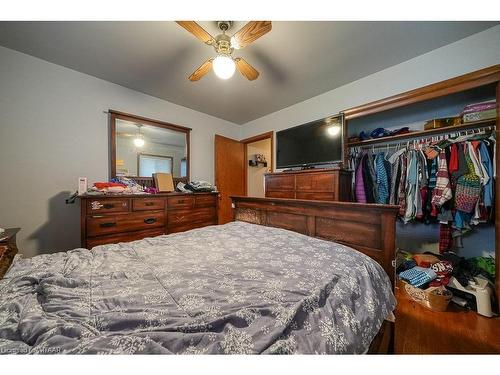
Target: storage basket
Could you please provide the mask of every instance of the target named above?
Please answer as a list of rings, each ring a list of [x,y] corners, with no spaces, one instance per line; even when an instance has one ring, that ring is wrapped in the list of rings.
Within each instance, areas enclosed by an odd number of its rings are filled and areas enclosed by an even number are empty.
[[[411,299],[425,307],[431,310],[441,312],[446,310],[450,301],[452,297],[452,293],[447,290],[443,287],[430,287],[426,289],[421,289],[413,286],[401,280],[400,281],[400,286]]]

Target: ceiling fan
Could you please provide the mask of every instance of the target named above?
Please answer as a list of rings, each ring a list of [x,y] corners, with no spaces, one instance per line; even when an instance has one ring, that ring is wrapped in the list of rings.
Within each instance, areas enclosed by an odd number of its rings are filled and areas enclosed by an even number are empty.
[[[235,49],[240,49],[245,47],[270,31],[272,27],[271,21],[250,21],[231,37],[225,34],[231,26],[231,21],[219,21],[218,26],[222,33],[214,37],[193,21],[175,21],[182,27],[206,44],[213,47],[218,55],[214,58],[210,58],[206,61],[189,76],[189,81],[198,81],[213,68],[216,75],[222,79],[228,79],[233,75],[236,69],[245,77],[251,81],[255,80],[259,76],[259,72],[241,57],[232,58],[232,54]]]

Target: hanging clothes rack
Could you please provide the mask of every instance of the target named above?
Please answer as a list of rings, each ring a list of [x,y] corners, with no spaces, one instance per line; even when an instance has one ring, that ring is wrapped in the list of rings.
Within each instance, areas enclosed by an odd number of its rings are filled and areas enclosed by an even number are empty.
[[[433,142],[437,142],[442,140],[451,139],[462,136],[476,134],[483,132],[489,131],[493,133],[496,129],[496,125],[490,125],[488,126],[483,126],[472,129],[460,130],[450,128],[449,132],[431,136],[427,135],[418,136],[410,140],[392,142],[388,139],[384,142],[376,145],[372,144],[352,146],[349,146],[350,151],[358,152],[362,150],[379,150],[400,148],[404,146],[408,147],[411,145],[421,144]]]

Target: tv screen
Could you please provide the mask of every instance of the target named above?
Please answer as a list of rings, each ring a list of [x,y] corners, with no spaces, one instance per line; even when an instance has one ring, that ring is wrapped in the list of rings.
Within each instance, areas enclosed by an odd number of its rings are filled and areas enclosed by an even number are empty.
[[[342,127],[342,122],[340,117],[336,117],[316,121],[277,132],[276,136],[277,142],[277,168],[287,168],[307,165],[324,164],[342,161],[343,146]]]

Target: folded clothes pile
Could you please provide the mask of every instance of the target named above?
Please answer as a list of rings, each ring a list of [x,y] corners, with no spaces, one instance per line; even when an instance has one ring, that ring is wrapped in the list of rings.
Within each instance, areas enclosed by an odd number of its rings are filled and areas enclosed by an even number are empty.
[[[144,187],[140,185],[135,181],[131,179],[124,177],[117,177],[108,182],[95,182],[91,188],[88,191],[89,194],[95,194],[99,193],[110,194],[133,194],[150,193],[154,193],[157,191],[152,191],[149,188],[147,192]]]
[[[386,137],[393,136],[401,134],[409,133],[410,131],[409,127],[404,127],[394,130],[390,130],[383,128],[377,128],[375,129],[369,134],[363,131],[359,133],[358,139],[362,141],[364,140],[381,138],[382,137]]]
[[[96,191],[114,193],[122,193],[125,191],[126,185],[120,183],[108,182],[95,182],[93,185],[92,190]]]
[[[462,117],[462,121],[465,123],[470,122],[492,119],[496,117],[496,102],[497,101],[493,100],[467,105],[461,113]]]
[[[435,287],[448,285],[450,278],[453,273],[453,266],[452,262],[442,259],[437,255],[427,253],[419,254],[413,254],[406,252],[398,251],[399,264],[396,271],[401,279],[406,281],[417,288],[431,286]]]
[[[448,285],[453,271],[453,267],[451,262],[445,261],[440,261],[433,264],[430,268],[435,272],[437,276],[435,280],[432,280],[429,286],[444,286]]]
[[[411,285],[416,287],[420,287],[428,283],[437,278],[437,274],[431,269],[417,266],[405,271],[404,271],[399,274],[399,277],[404,280],[411,284]]]

